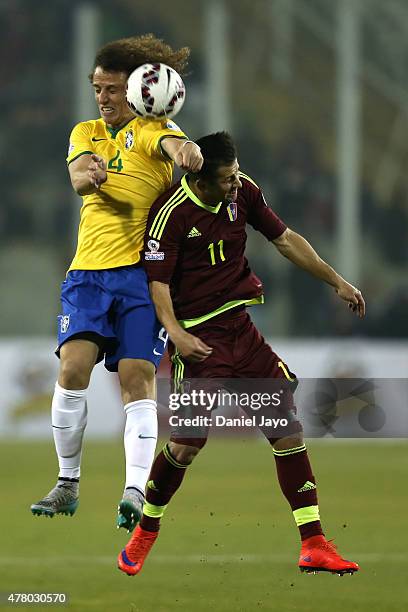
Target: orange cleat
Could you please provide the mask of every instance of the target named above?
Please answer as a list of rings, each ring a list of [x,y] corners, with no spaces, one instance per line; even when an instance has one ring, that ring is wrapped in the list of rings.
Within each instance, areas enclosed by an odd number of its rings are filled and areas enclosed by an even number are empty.
[[[315,573],[323,571],[330,572],[334,574],[336,573],[341,576],[346,573],[351,574],[359,570],[359,566],[355,563],[344,559],[337,552],[336,547],[331,541],[327,541],[323,535],[318,535],[305,539],[302,544],[299,561],[299,567],[302,572],[311,573]]]
[[[138,524],[130,540],[124,549],[118,554],[118,568],[125,573],[130,576],[138,574],[142,568],[146,558],[158,536],[158,532],[153,532],[147,531],[141,528]]]

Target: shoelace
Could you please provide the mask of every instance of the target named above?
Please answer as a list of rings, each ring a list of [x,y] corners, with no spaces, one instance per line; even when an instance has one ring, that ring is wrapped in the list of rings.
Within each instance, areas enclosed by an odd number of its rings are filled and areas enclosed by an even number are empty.
[[[55,488],[60,489],[66,489],[68,491],[73,491],[73,486],[71,484],[65,483],[60,483],[62,484],[58,484]]]
[[[55,487],[44,499],[44,501],[56,502],[58,503],[62,501],[68,500],[73,497],[75,497],[74,493],[72,489],[69,485],[62,484]]]

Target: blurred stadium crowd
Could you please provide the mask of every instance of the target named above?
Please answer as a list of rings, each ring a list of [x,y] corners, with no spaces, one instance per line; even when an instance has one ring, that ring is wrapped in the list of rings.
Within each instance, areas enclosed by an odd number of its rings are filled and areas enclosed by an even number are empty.
[[[65,164],[68,137],[74,121],[75,78],[72,67],[73,13],[80,2],[65,0],[44,1],[0,0],[1,37],[1,81],[5,90],[0,102],[2,205],[0,211],[0,267],[3,286],[0,314],[0,335],[54,334],[59,286],[73,251],[77,213]],[[289,226],[306,236],[326,260],[336,264],[336,167],[335,163],[334,58],[332,50],[322,53],[322,43],[298,22],[289,73],[274,71],[269,26],[248,0],[225,1],[231,10],[231,58],[232,132],[239,146],[241,168],[262,186],[267,200]],[[358,282],[368,302],[368,318],[361,323],[337,302],[330,290],[284,262],[265,241],[249,231],[249,258],[255,271],[264,281],[267,301],[265,306],[252,312],[265,333],[276,336],[340,336],[348,334],[391,338],[408,337],[408,282],[406,273],[408,260],[408,184],[405,176],[398,172],[388,191],[378,188],[376,170],[380,152],[387,147],[389,128],[399,111],[391,101],[365,86],[363,90],[363,118],[360,252],[362,278],[347,280]],[[187,101],[179,122],[192,138],[202,136],[205,129],[200,99],[205,77],[204,54],[205,39],[200,24],[202,3],[173,1],[171,11],[163,0],[154,3],[117,0],[113,3],[103,0],[96,3],[102,12],[100,42],[151,31],[175,46],[191,46],[191,73],[187,78]],[[407,156],[405,149],[399,150],[401,168]],[[268,1],[256,0],[267,7]]]

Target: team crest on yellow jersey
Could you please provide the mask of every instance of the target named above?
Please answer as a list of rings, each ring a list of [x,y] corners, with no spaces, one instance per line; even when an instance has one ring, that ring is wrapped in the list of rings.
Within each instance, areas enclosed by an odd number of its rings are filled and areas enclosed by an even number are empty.
[[[132,148],[134,141],[133,130],[131,129],[127,131],[125,135],[125,148],[128,150]]]

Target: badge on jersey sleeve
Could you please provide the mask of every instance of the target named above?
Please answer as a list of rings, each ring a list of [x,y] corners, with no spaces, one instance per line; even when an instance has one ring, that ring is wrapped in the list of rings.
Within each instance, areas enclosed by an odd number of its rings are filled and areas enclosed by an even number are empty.
[[[145,251],[145,260],[148,261],[160,260],[164,260],[165,256],[164,252],[159,252],[158,250],[160,246],[159,242],[155,240],[149,240],[147,244],[148,248],[149,248],[150,252]]]
[[[236,221],[237,217],[238,210],[236,202],[232,202],[228,204],[227,209],[228,215],[231,222]]]

